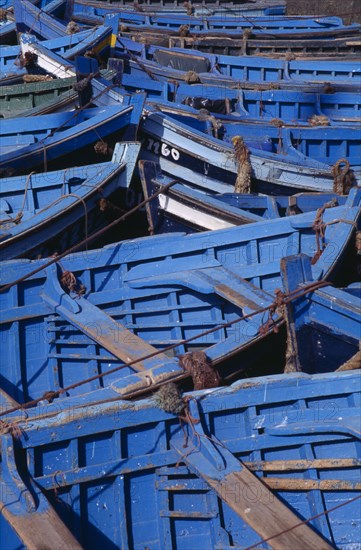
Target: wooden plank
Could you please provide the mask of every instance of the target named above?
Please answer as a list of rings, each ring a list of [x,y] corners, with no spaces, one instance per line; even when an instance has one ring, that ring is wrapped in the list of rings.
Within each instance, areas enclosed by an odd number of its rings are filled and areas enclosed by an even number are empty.
[[[214,438],[210,439],[203,431],[201,422],[192,425],[193,433],[192,439],[186,449],[180,440],[171,442],[172,447],[180,453],[181,459],[192,471],[205,480],[210,487],[215,490],[219,497],[227,504],[253,529],[276,550],[283,550],[293,548],[301,548],[305,550],[331,550],[332,546],[320,536],[307,523],[301,523],[299,517],[289,508],[256,476],[249,470],[220,442]],[[199,417],[198,407],[197,403],[189,402],[190,415],[194,418]]]
[[[26,515],[21,515],[11,514],[5,506],[1,512],[22,541],[27,550],[81,550],[82,546],[78,542],[58,516],[53,508],[50,508],[44,512],[30,513]]]
[[[246,467],[252,471],[289,471],[315,469],[335,469],[340,468],[361,467],[361,460],[355,459],[339,459],[335,458],[335,459],[293,460],[279,460],[255,462],[242,462]]]
[[[117,358],[127,363],[134,361],[157,351],[158,350],[114,320],[100,309],[92,304],[87,300],[80,296],[74,299],[61,288],[57,275],[56,266],[52,266],[48,271],[48,276],[41,295],[44,301],[51,306],[52,310],[70,323]],[[137,371],[143,371],[147,369],[169,363],[169,359],[163,352],[145,362],[139,361],[131,367]]]

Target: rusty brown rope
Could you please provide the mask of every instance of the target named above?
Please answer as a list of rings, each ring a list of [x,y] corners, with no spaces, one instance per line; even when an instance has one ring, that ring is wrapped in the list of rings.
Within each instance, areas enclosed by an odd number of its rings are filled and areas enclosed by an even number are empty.
[[[316,238],[316,245],[317,249],[311,261],[311,264],[314,265],[317,261],[323,252],[325,248],[325,235],[326,225],[323,220],[323,214],[327,208],[332,208],[334,205],[333,201],[329,201],[331,202],[326,203],[316,211],[316,216],[312,228],[315,232]]]
[[[333,191],[338,194],[347,194],[353,184],[355,179],[352,169],[350,168],[350,164],[348,160],[344,158],[340,158],[332,167],[331,172],[333,176],[334,180],[333,187]]]

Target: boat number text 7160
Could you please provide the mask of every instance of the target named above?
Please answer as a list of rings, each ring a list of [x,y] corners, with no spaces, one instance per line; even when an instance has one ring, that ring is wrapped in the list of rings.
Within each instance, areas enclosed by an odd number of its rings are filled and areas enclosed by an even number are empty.
[[[158,141],[151,138],[147,138],[145,143],[146,149],[153,152],[154,154],[159,155],[159,154],[165,157],[171,156],[174,161],[178,161],[180,157],[180,153],[176,148],[170,147],[166,144]]]

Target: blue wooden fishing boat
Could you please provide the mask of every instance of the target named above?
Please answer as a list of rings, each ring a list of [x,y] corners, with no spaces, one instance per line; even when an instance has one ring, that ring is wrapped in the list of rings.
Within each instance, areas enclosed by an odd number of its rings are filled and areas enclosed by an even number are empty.
[[[259,37],[278,38],[284,37],[307,38],[311,39],[358,35],[361,28],[359,24],[344,25],[342,19],[335,17],[307,18],[301,17],[294,18],[285,16],[275,16],[251,18],[247,17],[233,17],[213,16],[198,17],[178,14],[173,16],[166,14],[151,15],[140,12],[130,12],[124,11],[107,16],[105,21],[100,17],[93,19],[100,24],[108,24],[111,20],[136,31],[136,27],[147,32],[155,32],[164,31],[173,33],[177,32],[182,34],[216,35],[221,36],[225,34],[231,37],[239,38],[240,33],[252,28],[252,34]]]
[[[53,39],[62,37],[66,34],[70,35],[75,34],[81,30],[80,26],[71,21],[65,21],[44,12],[28,0],[13,0],[14,12],[16,23],[16,29],[18,33],[30,32],[41,38],[49,39]],[[52,0],[60,2],[64,9],[67,3],[62,0]]]
[[[207,0],[207,2],[183,2],[177,3],[173,1],[171,3],[163,2],[153,2],[150,3],[138,2],[138,6],[133,3],[127,4],[119,1],[115,2],[108,0],[75,0],[74,7],[77,17],[81,14],[85,17],[89,17],[90,21],[94,17],[103,17],[111,13],[115,13],[121,11],[129,11],[134,12],[136,8],[144,14],[170,14],[191,15],[200,17],[209,16],[221,16],[225,18],[237,16],[255,17],[268,16],[280,16],[285,15],[285,5],[275,2],[267,2],[257,1],[244,3],[226,2],[219,3]]]
[[[360,56],[361,46],[357,37],[334,38],[330,40],[319,38],[314,40],[306,39],[267,39],[250,35],[239,39],[225,36],[219,37],[215,36],[181,36],[162,32],[156,33],[152,31],[148,33],[141,32],[136,29],[123,28],[119,32],[119,37],[127,37],[145,44],[163,46],[171,48],[182,48],[191,49],[210,54],[238,56],[243,55],[258,55],[276,57],[282,57],[286,56],[294,58],[319,57],[323,59],[348,58]]]
[[[274,326],[282,326],[282,316],[277,310],[270,318],[266,312],[274,307],[274,291],[281,286],[280,260],[284,255],[301,252],[313,257],[312,273],[308,268],[307,278],[334,280],[341,275],[345,278],[348,251],[354,252],[353,235],[360,216],[361,189],[350,194],[346,205],[324,210],[324,214],[314,212],[216,231],[187,235],[175,233],[126,241],[99,249],[46,260],[12,260],[0,264],[1,304],[0,324],[3,337],[2,388],[15,400],[23,403],[43,396],[45,392],[60,390],[60,397],[84,394],[100,388],[109,389],[110,394],[126,395],[149,390],[154,384],[185,377],[181,355],[197,351],[205,351],[209,362],[224,380],[241,375],[246,372],[256,375],[260,366],[264,366],[271,345],[275,345],[281,335],[274,333]],[[353,296],[348,307],[350,318],[357,317],[355,302],[357,298]],[[359,331],[359,320],[351,323],[354,331]],[[353,353],[359,337],[348,351]],[[315,221],[322,224],[322,236]],[[339,318],[337,326],[346,326]]]
[[[60,55],[66,60],[71,60],[92,50],[98,56],[109,56],[112,31],[109,27],[100,27],[96,29],[80,32],[74,35],[63,36],[60,38],[42,42],[42,46],[46,48],[49,56],[49,50],[55,59]],[[0,85],[5,85],[22,82],[23,75],[30,74],[44,74],[45,71],[38,65],[39,59],[33,57],[23,58],[22,53],[21,46],[9,46],[2,49],[0,60]],[[35,37],[32,35],[22,35],[21,40],[21,45],[34,41]]]
[[[1,125],[0,168],[4,171],[15,171],[17,175],[35,169],[42,170],[64,168],[64,162],[69,165],[88,164],[89,152],[98,160],[102,159],[110,153],[117,141],[135,140],[137,132],[139,121],[144,103],[145,95],[140,94],[132,96],[123,96],[123,102],[106,107],[98,108],[81,109],[73,112],[63,112],[29,118],[17,117],[15,128],[12,119],[4,120]],[[20,133],[17,128],[23,129]]]
[[[141,144],[128,142],[116,144],[111,162],[102,163],[70,168],[63,170],[10,178],[3,178],[0,193],[1,218],[0,225],[0,261],[21,257],[42,257],[62,252],[110,222],[107,213],[107,200],[115,201],[120,189],[129,187],[139,150]]]
[[[0,23],[0,45],[8,45],[17,43],[16,36],[16,24],[14,18],[14,12],[13,5],[6,8],[2,7],[5,12],[1,12],[4,18]],[[64,18],[66,17],[66,2],[63,0],[44,0],[40,2],[38,1],[35,2],[43,13],[57,17]]]
[[[216,115],[231,115],[230,121],[235,119],[255,123],[275,122],[289,124],[315,125],[319,124],[334,125],[353,125],[361,119],[360,103],[355,94],[344,92],[329,94],[306,92],[271,90],[263,91],[235,89],[207,85],[183,84],[153,80],[146,75],[142,78],[119,72],[119,60],[110,59],[108,66],[112,69],[103,73],[103,88],[110,85],[105,80],[116,81],[126,93],[146,93],[148,102],[171,102],[188,105],[198,109],[206,109]],[[37,56],[39,66],[48,72],[62,77],[51,81],[0,88],[0,112],[4,117],[15,116],[26,110],[26,117],[43,112],[51,112],[64,109],[64,105],[78,105],[78,92],[70,90],[75,76],[65,76],[77,73],[76,65],[72,69],[69,61],[62,60],[60,56],[56,60],[54,54],[48,53],[42,44],[26,45],[26,50]],[[97,97],[102,91],[99,79],[95,77],[89,82],[93,89],[93,97]],[[111,101],[117,101],[111,89],[106,95],[111,97]],[[88,71],[83,67],[79,72],[84,74]],[[104,97],[100,95],[99,101],[103,101]],[[97,70],[93,68],[93,75]]]
[[[354,61],[302,60],[275,59],[259,56],[238,56],[216,55],[201,53],[195,50],[176,48],[169,49],[162,47],[145,45],[123,37],[119,37],[117,47],[113,55],[127,60],[124,64],[124,71],[132,74],[144,76],[144,72],[158,80],[173,80],[181,82],[209,84],[239,88],[259,86],[285,89],[297,87],[297,91],[325,91],[325,86],[328,91],[350,91],[358,94],[361,85],[360,78],[361,70]]]
[[[222,193],[233,191],[237,184],[237,192],[258,192],[276,194],[293,194],[299,191],[331,192],[346,193],[348,188],[360,182],[360,133],[358,127],[317,127],[307,128],[249,124],[220,119],[208,115],[192,114],[192,110],[175,106],[169,108],[159,102],[156,109],[146,105],[140,128],[142,143],[141,159],[159,163],[163,172],[177,178],[181,175],[183,181],[191,181],[199,187]]]
[[[219,16],[202,17],[175,15],[150,15],[139,12],[124,11],[104,17],[94,15],[85,18],[85,22],[91,25],[112,25],[116,32],[119,25],[128,26],[134,25],[141,30],[145,31],[166,29],[171,32],[178,31],[186,26],[189,32],[194,32],[198,34],[221,33],[238,38],[240,32],[251,28],[254,35],[262,37],[288,37],[331,38],[341,36],[350,36],[359,34],[361,26],[355,23],[345,26],[340,18],[334,17],[327,17],[315,19],[305,18],[289,18],[285,16],[256,18],[252,20],[244,17],[226,18]],[[18,33],[30,30],[42,38],[50,39],[62,36],[67,27],[59,21],[57,21],[40,11],[27,0],[14,0],[14,8]],[[84,14],[81,5],[75,9],[80,10],[81,19],[84,20]],[[85,13],[89,13],[92,8],[88,6]],[[73,16],[76,20],[77,11],[73,11]],[[71,28],[75,28],[73,21]]]
[[[67,98],[75,94],[73,86],[76,82],[76,77],[69,77],[62,79],[49,79],[48,81],[32,82],[21,84],[17,84],[10,86],[0,86],[0,118],[13,118],[17,116],[26,116],[23,114],[31,110],[44,114],[49,106],[57,103],[59,110],[62,110]]]
[[[359,403],[360,395],[359,372],[351,371],[314,375],[299,373],[277,375],[241,380],[226,388],[194,391],[178,397],[179,408],[184,408],[187,421],[181,424],[177,414],[163,410],[161,395],[131,403],[118,399],[97,404],[78,399],[63,411],[60,403],[39,406],[35,414],[30,410],[4,417],[6,424],[1,435],[2,469],[0,482],[7,487],[1,494],[2,503],[1,528],[5,548],[37,547],[50,531],[59,548],[94,550],[98,548],[247,548],[254,545],[261,548],[337,548],[345,550],[358,546],[360,526],[359,511],[360,486],[358,472],[360,461]],[[3,403],[9,407],[15,404],[3,395]]]
[[[9,8],[0,8],[1,12],[0,13],[0,43],[3,47],[3,45],[9,45],[17,42],[16,41],[15,24],[13,16],[12,10],[9,6]]]
[[[176,231],[184,231],[188,233],[198,231],[214,230],[291,215],[318,210],[326,205],[330,207],[344,205],[348,197],[344,195],[317,193],[301,193],[289,196],[273,196],[257,194],[228,193],[218,194],[201,191],[189,181],[185,184],[163,174],[158,164],[147,161],[139,161],[139,169],[144,197],[148,198],[165,188],[165,192],[157,195],[155,199],[146,205],[148,224],[150,234],[157,234]]]
[[[142,90],[147,94],[148,102],[168,101],[190,106],[196,109],[206,109],[217,116],[232,115],[229,120],[241,120],[262,124],[266,122],[296,125],[343,125],[359,123],[361,115],[361,104],[357,94],[342,92],[329,93],[306,92],[295,90],[261,90],[235,89],[213,85],[177,83],[170,81],[166,82],[154,80],[144,73],[143,78],[122,72],[120,67],[120,85],[130,92]],[[111,59],[108,66],[116,71],[118,65],[117,60]]]

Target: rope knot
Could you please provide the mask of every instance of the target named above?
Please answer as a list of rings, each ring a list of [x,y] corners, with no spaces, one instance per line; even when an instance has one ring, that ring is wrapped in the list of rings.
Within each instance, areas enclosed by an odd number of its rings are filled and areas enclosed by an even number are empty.
[[[102,155],[107,156],[105,155],[110,155],[114,152],[113,151],[105,141],[99,140],[94,145],[94,150],[96,154]]]
[[[178,415],[182,414],[184,412],[185,404],[182,398],[179,390],[177,386],[174,382],[169,382],[169,383],[162,385],[159,389],[154,395],[155,405],[159,408],[167,412]]]
[[[201,81],[199,76],[197,72],[190,70],[185,75],[184,79],[187,84],[191,84],[200,83]]]
[[[19,438],[23,432],[17,423],[0,420],[0,434],[2,435],[8,433],[9,433],[15,438]]]
[[[313,126],[326,126],[330,125],[330,121],[328,117],[324,115],[317,115],[315,114],[307,120]]]
[[[355,184],[355,176],[352,169],[350,168],[350,164],[348,160],[344,158],[340,158],[332,167],[331,172],[333,176],[334,180],[333,185],[333,191],[338,194],[347,194],[352,186]]]
[[[296,59],[297,58],[295,54],[293,52],[287,51],[289,52],[286,52],[285,56],[285,60],[288,61],[292,61]]]
[[[85,294],[86,290],[85,286],[77,281],[75,275],[71,272],[67,270],[64,270],[61,276],[60,282],[63,289],[69,291],[69,293],[72,292],[76,293],[79,296]]]
[[[86,77],[73,84],[72,87],[75,91],[80,92],[84,91],[86,89],[93,77],[93,75],[91,74]]]
[[[220,385],[221,379],[218,372],[213,367],[210,363],[204,351],[193,351],[180,356],[179,357],[179,363],[182,368],[191,375],[195,390],[205,389],[217,387]]]
[[[270,124],[276,127],[280,127],[278,128],[285,126],[285,122],[278,118],[273,118],[272,120],[271,118]]]
[[[272,329],[274,333],[278,333],[278,326],[276,322],[273,317],[276,312],[280,315],[284,317],[284,308],[286,295],[279,289],[275,289],[274,294],[275,294],[275,298],[273,302],[270,306],[268,312],[268,318],[265,323],[262,324],[259,329],[259,333],[264,336]]]
[[[80,31],[80,27],[79,26],[75,21],[72,20],[67,24],[65,33],[69,35],[71,34],[74,34]]]
[[[43,400],[47,400],[50,403],[52,403],[55,398],[58,397],[58,392],[56,391],[48,391],[44,393],[42,397]]]

